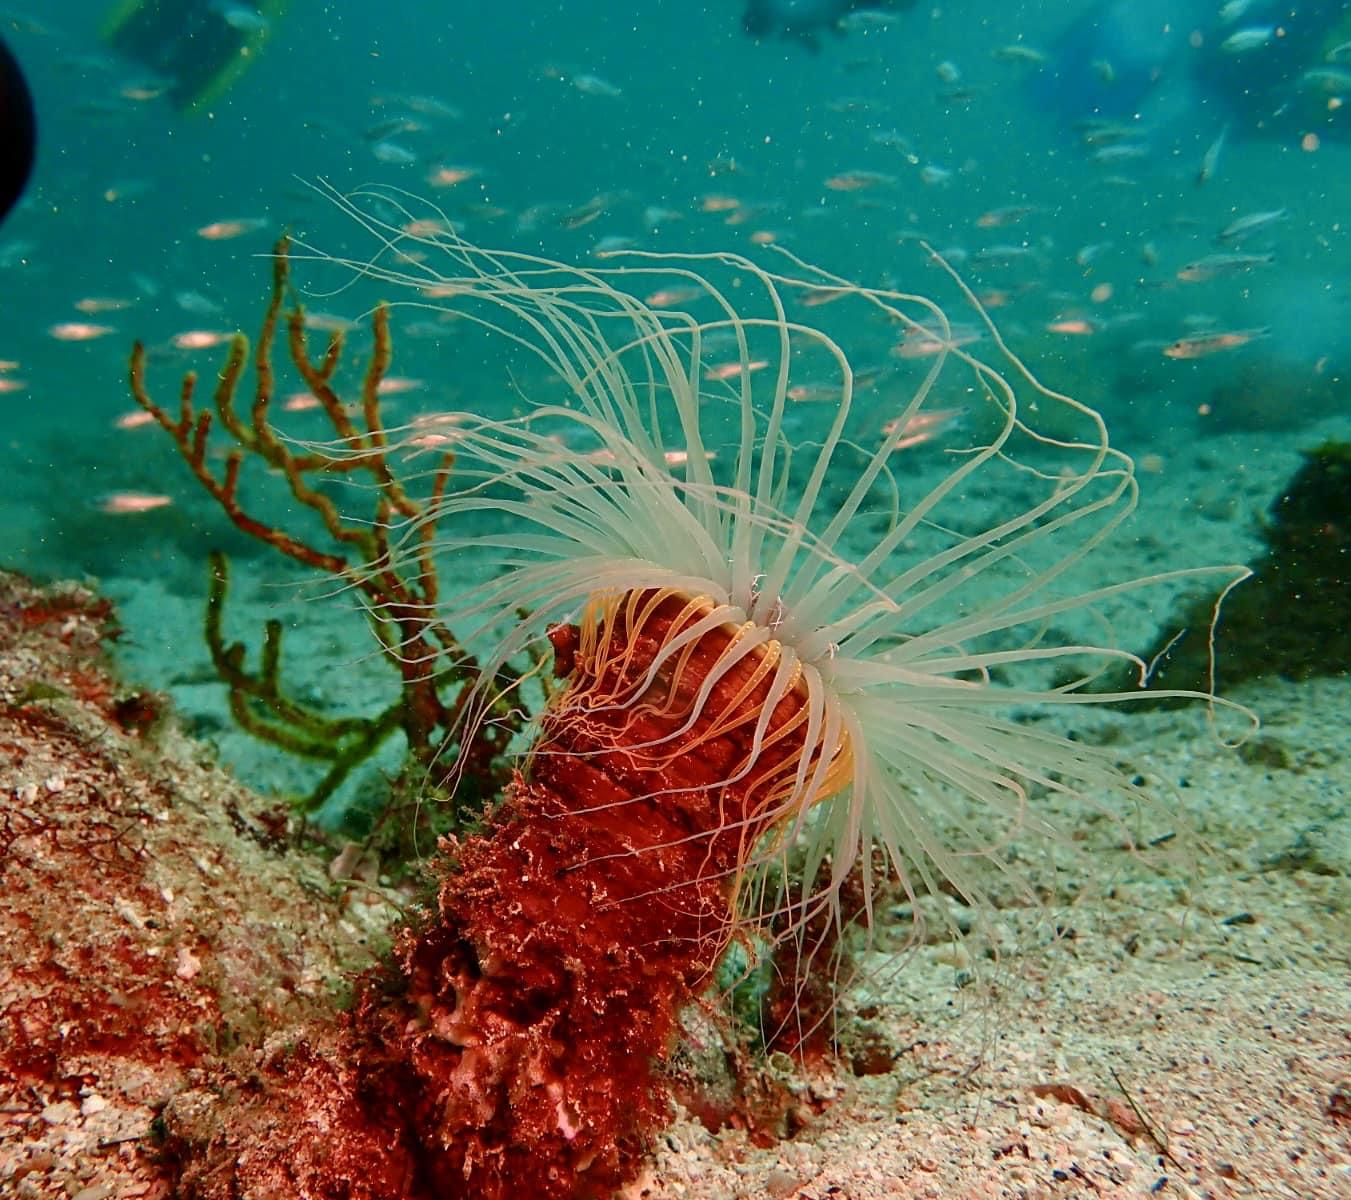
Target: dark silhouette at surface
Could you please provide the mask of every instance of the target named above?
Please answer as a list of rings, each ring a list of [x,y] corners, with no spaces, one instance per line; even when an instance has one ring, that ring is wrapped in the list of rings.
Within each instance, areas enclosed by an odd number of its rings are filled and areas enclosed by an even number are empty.
[[[4,43],[0,40],[0,221],[6,216],[22,194],[31,173],[36,150],[36,121],[30,91],[17,61]]]

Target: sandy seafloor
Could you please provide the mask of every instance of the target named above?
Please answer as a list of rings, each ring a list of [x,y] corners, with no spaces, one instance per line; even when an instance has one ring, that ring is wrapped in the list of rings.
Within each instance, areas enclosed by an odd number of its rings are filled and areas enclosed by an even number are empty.
[[[994,913],[995,960],[941,942],[921,948],[899,968],[884,952],[903,937],[883,929],[866,966],[877,975],[841,1000],[842,1037],[878,1040],[897,1055],[890,1073],[856,1076],[843,1060],[834,1073],[792,1079],[801,1096],[796,1136],[768,1149],[754,1148],[740,1132],[710,1133],[683,1115],[659,1138],[649,1174],[629,1194],[666,1198],[1100,1197],[1158,1196],[1351,1197],[1351,916],[1351,679],[1252,683],[1230,694],[1262,716],[1261,740],[1240,752],[1219,743],[1202,710],[1073,714],[1151,783],[1161,807],[1121,818],[1143,842],[1191,825],[1200,839],[1139,855],[1123,853],[1121,826],[1074,811],[1047,813],[1072,835],[1054,855],[1060,886],[1081,896],[1064,915],[1021,909],[996,877],[989,890],[1010,903]],[[1230,434],[1180,443],[1143,475],[1140,515],[1093,559],[1105,578],[1257,556],[1256,521],[1300,462],[1299,451],[1346,430],[1331,422],[1284,434]],[[203,574],[184,561],[148,576],[141,561],[132,575],[104,574],[97,586],[116,601],[125,631],[115,653],[124,678],[170,692],[180,718],[226,766],[266,795],[305,787],[292,762],[257,747],[232,728],[200,637]],[[360,626],[336,623],[330,609],[291,603],[266,557],[239,564],[230,612],[234,634],[251,640],[281,599],[288,624],[287,661],[297,693],[341,705],[382,677],[379,663],[355,663]],[[67,1106],[42,1121],[11,1122],[0,1146],[0,1193],[34,1197],[139,1195],[133,1152],[97,1147],[88,1115]],[[11,545],[40,535],[44,481],[34,473],[3,493],[0,526],[18,531]],[[1164,597],[1114,615],[1123,642],[1143,646],[1166,619]],[[32,780],[11,760],[2,783],[10,795]],[[1047,882],[1048,863],[1031,853],[1022,860],[1032,880]]]

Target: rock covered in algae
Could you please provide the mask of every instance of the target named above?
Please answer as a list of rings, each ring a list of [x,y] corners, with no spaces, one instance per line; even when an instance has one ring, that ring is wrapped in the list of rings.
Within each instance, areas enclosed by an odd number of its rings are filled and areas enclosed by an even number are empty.
[[[255,1057],[266,1033],[299,1025],[333,1007],[344,980],[383,950],[390,907],[365,892],[336,897],[320,863],[288,848],[284,817],[266,813],[257,797],[199,759],[201,754],[162,714],[162,698],[122,688],[105,668],[100,645],[111,630],[109,605],[80,586],[36,587],[15,575],[0,574],[0,1050],[0,1195],[20,1197],[164,1197],[172,1194],[171,1175],[157,1145],[157,1115],[170,1097],[192,1086],[209,1086],[226,1067]]]
[[[1351,443],[1329,442],[1304,453],[1304,462],[1272,503],[1262,531],[1267,550],[1253,566],[1254,575],[1225,599],[1216,633],[1217,685],[1226,689],[1251,679],[1276,676],[1296,681],[1351,672]],[[1208,640],[1214,599],[1201,596],[1173,625],[1186,631],[1169,647],[1170,629],[1145,657],[1159,662],[1151,678],[1151,687],[1207,689],[1209,662]]]

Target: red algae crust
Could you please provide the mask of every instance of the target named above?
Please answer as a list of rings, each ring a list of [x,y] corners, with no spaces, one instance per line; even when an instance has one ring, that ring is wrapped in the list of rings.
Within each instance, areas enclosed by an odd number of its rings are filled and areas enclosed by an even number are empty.
[[[109,606],[81,586],[35,587],[14,574],[0,574],[0,1104],[0,1195],[19,1197],[158,1197],[172,1194],[172,1175],[157,1145],[154,1120],[169,1097],[254,1057],[265,1031],[286,1028],[331,1008],[346,977],[369,964],[387,944],[388,904],[335,897],[319,863],[288,850],[278,825],[241,786],[197,760],[202,753],[162,717],[162,699],[120,687],[102,662],[101,642],[111,631]]]

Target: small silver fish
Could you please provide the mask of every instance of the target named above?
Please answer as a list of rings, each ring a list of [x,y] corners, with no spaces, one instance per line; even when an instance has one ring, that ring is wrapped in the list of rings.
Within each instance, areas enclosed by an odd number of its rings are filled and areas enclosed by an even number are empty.
[[[1138,139],[1145,131],[1141,125],[1100,119],[1091,119],[1075,122],[1075,129],[1086,146],[1100,146]]]
[[[622,96],[622,91],[619,87],[596,75],[583,73],[574,75],[571,80],[573,87],[583,94],[609,98],[616,98]]]
[[[868,132],[868,139],[871,143],[900,151],[907,154],[913,154],[912,144],[906,136],[898,130],[891,128],[873,129]]]
[[[1186,265],[1177,272],[1177,280],[1189,283],[1201,283],[1225,276],[1245,272],[1260,266],[1271,265],[1274,261],[1274,255],[1265,254],[1221,253],[1207,256]]]
[[[270,27],[268,19],[254,7],[245,3],[226,0],[216,0],[210,6],[211,10],[234,29],[246,33],[263,33]]]
[[[1029,246],[1012,244],[999,244],[977,250],[972,256],[971,260],[975,266],[1005,266],[1029,260],[1033,253]]]
[[[1021,43],[1012,43],[998,48],[992,52],[992,56],[998,61],[1021,63],[1039,67],[1047,65],[1050,60],[1048,55],[1032,46]]]
[[[1143,159],[1149,155],[1149,148],[1146,144],[1131,142],[1120,142],[1099,146],[1091,152],[1090,158],[1096,162],[1109,164]]]
[[[390,98],[395,102],[423,116],[450,121],[460,121],[464,119],[463,111],[437,97],[425,95],[414,94]]]
[[[1229,0],[1221,6],[1218,16],[1221,22],[1225,24],[1231,24],[1242,18],[1252,6],[1254,0]]]
[[[836,28],[846,33],[866,33],[873,29],[887,28],[898,23],[900,19],[897,14],[875,9],[864,8],[849,13],[838,20]]]
[[[1237,244],[1283,220],[1288,216],[1288,208],[1249,213],[1234,220],[1218,234],[1218,241],[1227,244]]]
[[[1275,26],[1251,26],[1237,31],[1221,43],[1220,49],[1231,54],[1247,53],[1265,46],[1271,41],[1275,33]]]
[[[1227,123],[1216,138],[1205,151],[1196,179],[1197,186],[1203,186],[1215,176],[1220,158],[1227,136],[1229,128]]]
[[[377,142],[386,141],[399,134],[421,132],[425,129],[424,125],[410,117],[398,116],[380,121],[363,131],[362,138],[369,142]]]
[[[183,290],[175,293],[174,298],[179,307],[185,311],[197,315],[208,316],[217,314],[221,312],[221,306],[201,293],[190,290]]]
[[[1332,96],[1351,93],[1351,69],[1335,66],[1310,68],[1299,76],[1299,85],[1302,90]]]
[[[377,142],[371,146],[371,151],[376,160],[387,165],[406,166],[417,162],[417,154],[405,147],[392,141],[386,140]]]

